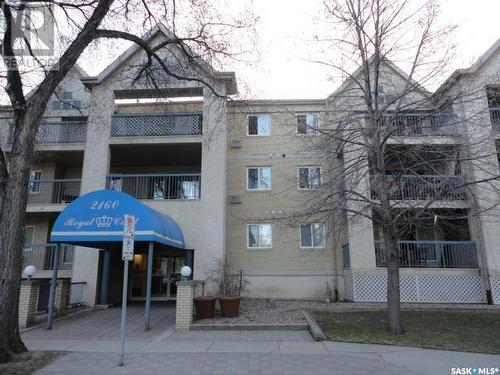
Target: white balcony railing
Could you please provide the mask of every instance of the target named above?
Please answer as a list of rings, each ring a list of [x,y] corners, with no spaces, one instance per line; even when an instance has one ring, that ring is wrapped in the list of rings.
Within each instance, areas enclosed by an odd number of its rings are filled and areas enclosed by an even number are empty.
[[[153,136],[201,135],[202,133],[202,115],[199,113],[120,113],[113,115],[112,122],[111,137],[118,137]]]
[[[387,191],[390,200],[427,200],[431,199],[442,200],[465,200],[467,197],[464,183],[466,183],[463,176],[418,175],[417,175],[386,175]],[[372,191],[372,197],[378,200],[378,195],[376,191]],[[372,179],[372,184],[375,182]]]
[[[30,180],[28,187],[29,192],[28,199],[28,204],[62,204],[69,203],[78,198],[80,191],[81,179],[39,179],[39,180]]]
[[[34,265],[37,270],[52,270],[54,261],[55,251],[57,245],[53,244],[39,243],[33,243],[31,244],[26,244],[23,253],[23,268],[29,265]],[[60,270],[68,270],[72,269],[73,255],[74,246],[62,244],[60,248],[59,262],[58,265]]]
[[[475,243],[472,241],[416,241],[402,240],[397,242],[399,256],[399,267],[422,268],[477,268],[478,264]],[[375,245],[376,267],[387,267],[384,240],[380,241],[375,241]]]
[[[168,174],[113,174],[108,177],[108,188],[112,190],[122,191],[139,199],[170,200],[187,200],[200,199],[201,177],[201,173],[172,173]]]
[[[84,121],[61,121],[57,122],[53,121],[42,121],[39,125],[35,140],[39,144],[62,143],[83,143],[86,141],[87,123]],[[12,143],[14,131],[14,126],[11,124],[9,142]]]

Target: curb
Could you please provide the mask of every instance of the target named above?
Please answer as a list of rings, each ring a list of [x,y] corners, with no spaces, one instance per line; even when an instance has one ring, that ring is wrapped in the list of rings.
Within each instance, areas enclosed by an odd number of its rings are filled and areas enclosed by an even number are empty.
[[[299,331],[308,330],[309,327],[308,324],[230,324],[226,325],[220,324],[193,324],[190,326],[190,330],[246,330],[250,331],[255,330],[288,330]]]
[[[315,341],[325,341],[326,337],[318,324],[310,313],[304,310],[302,310],[302,312],[308,324],[308,327],[310,332],[312,336]]]

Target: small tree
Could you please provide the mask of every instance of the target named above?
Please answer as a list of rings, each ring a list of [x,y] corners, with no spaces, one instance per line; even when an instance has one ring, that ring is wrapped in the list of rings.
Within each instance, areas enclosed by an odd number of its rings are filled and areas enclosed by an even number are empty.
[[[245,290],[247,281],[243,279],[243,274],[241,270],[236,273],[231,268],[227,260],[219,260],[216,265],[211,271],[208,281],[214,284],[216,288],[218,295],[233,295],[231,294],[240,295]]]

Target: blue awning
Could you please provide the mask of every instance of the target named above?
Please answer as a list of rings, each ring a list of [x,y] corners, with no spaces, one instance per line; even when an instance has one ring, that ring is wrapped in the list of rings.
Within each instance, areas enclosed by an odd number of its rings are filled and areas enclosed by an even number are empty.
[[[111,190],[101,190],[85,194],[81,196],[66,207],[58,216],[53,226],[50,238],[51,242],[65,243],[89,247],[100,248],[107,248],[113,243],[121,243],[123,238],[123,220],[125,214],[135,215],[136,219],[135,242],[156,242],[167,246],[181,249],[185,248],[184,236],[180,228],[174,220],[168,216],[160,213],[136,199],[125,193]]]

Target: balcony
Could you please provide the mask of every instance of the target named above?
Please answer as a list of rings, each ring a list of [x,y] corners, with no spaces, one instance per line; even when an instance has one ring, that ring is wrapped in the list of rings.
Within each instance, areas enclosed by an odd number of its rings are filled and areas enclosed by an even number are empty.
[[[35,266],[38,271],[47,270],[52,270],[53,266],[56,246],[55,244],[33,244],[35,243],[25,245],[23,253],[23,269],[29,265]],[[71,270],[72,268],[74,246],[70,245],[65,245],[61,245],[58,265],[60,270]]]
[[[69,203],[78,198],[80,191],[81,179],[38,179],[36,180],[31,180],[28,187],[29,191],[28,200],[28,204],[64,204]]]
[[[138,199],[167,200],[193,200],[200,199],[201,177],[201,173],[170,173],[166,174],[114,174],[109,176],[107,183],[108,189],[124,192]]]
[[[42,121],[39,126],[35,140],[37,144],[66,143],[85,143],[86,137],[87,125],[85,121],[64,121],[54,122]],[[10,130],[9,143],[12,143],[14,132],[14,125],[11,125]]]
[[[413,137],[416,136],[453,136],[458,135],[456,124],[456,116],[452,113],[446,114],[424,113],[406,113],[393,116],[389,115],[384,115],[384,126],[389,126],[393,128],[393,136],[399,136]]]
[[[500,126],[500,107],[490,107],[489,110],[490,117],[492,125],[497,127]]]
[[[478,266],[475,243],[472,241],[414,241],[402,240],[397,242],[399,254],[399,266],[410,268],[477,268]],[[376,267],[387,267],[384,241],[376,240],[375,245]]]
[[[441,200],[464,200],[467,198],[465,188],[465,181],[463,176],[418,175],[386,175],[388,197],[392,200],[428,200],[432,199]],[[379,198],[376,192],[372,190],[372,198],[377,199]]]
[[[129,137],[152,136],[169,136],[192,135],[202,135],[202,114],[198,113],[121,113],[113,115],[112,120],[111,137]]]

